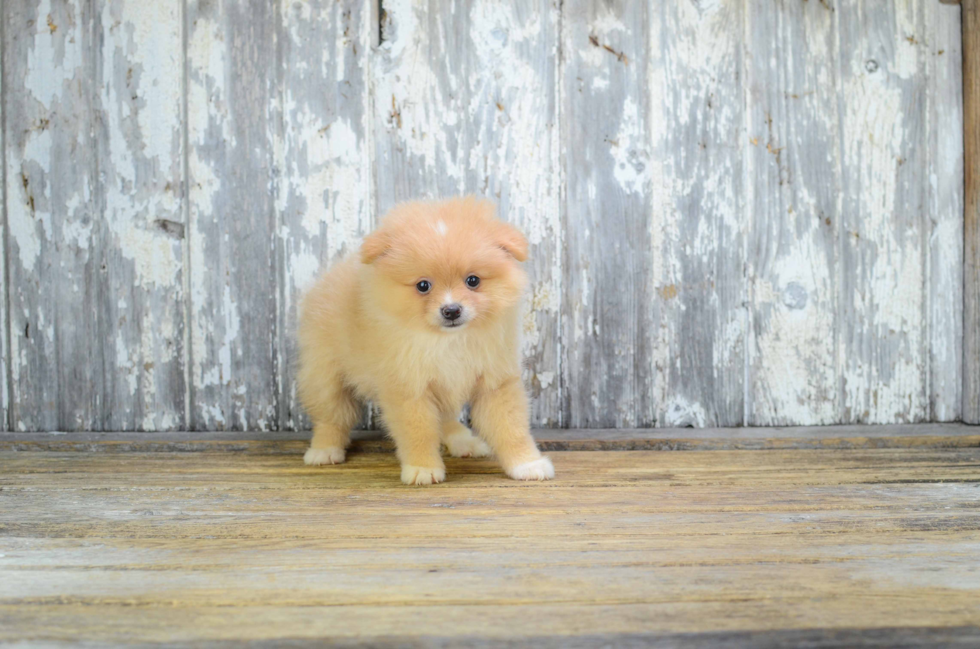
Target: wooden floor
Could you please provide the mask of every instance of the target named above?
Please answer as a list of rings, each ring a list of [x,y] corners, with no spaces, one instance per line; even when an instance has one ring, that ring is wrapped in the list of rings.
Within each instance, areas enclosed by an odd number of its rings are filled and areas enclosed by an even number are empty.
[[[327,638],[345,646],[730,646],[977,646],[980,642],[980,447],[954,443],[887,448],[720,451],[552,451],[558,480],[527,485],[507,480],[490,460],[448,460],[448,483],[425,488],[401,486],[392,454],[354,451],[343,467],[309,468],[302,465],[298,442],[283,440],[231,452],[204,443],[193,450],[120,451],[107,441],[86,451],[24,450],[10,436],[0,449],[0,644],[45,643],[236,645],[240,642],[300,646]]]

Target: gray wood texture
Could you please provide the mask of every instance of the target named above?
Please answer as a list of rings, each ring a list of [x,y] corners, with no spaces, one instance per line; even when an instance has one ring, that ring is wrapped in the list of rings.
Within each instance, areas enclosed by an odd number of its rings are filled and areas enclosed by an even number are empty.
[[[275,3],[198,0],[187,2],[187,110],[189,206],[189,302],[191,401],[191,429],[237,430],[278,428],[280,402],[278,372],[282,364],[279,347],[278,216],[276,208],[276,150],[281,141],[281,105],[276,52],[280,9]]]
[[[341,467],[305,467],[295,455],[260,449],[250,452],[41,452],[0,450],[0,495],[0,643],[5,647],[214,647],[306,647],[312,644],[351,647],[721,647],[726,649],[762,647],[977,647],[980,582],[976,577],[980,448],[935,448],[684,452],[552,452],[559,479],[536,486],[507,479],[491,459],[449,459],[450,480],[422,490],[398,485],[398,463],[393,454],[356,453]]]
[[[964,67],[961,22],[955,8],[939,12],[925,11],[925,24],[928,43],[926,56],[927,148],[930,190],[926,206],[928,241],[927,256],[928,342],[930,366],[929,373],[929,419],[947,421],[960,418],[963,399],[963,378],[970,370],[964,369],[962,351],[965,322],[972,322],[973,329],[980,329],[980,318],[970,319],[964,311],[964,278],[957,266],[962,267],[964,256],[964,137],[965,127],[963,103],[966,71]],[[962,79],[958,88],[955,79]]]
[[[963,423],[915,424],[731,428],[700,428],[537,429],[532,431],[539,448],[548,451],[619,451],[642,450],[673,451],[848,449],[930,449],[977,448],[980,444],[980,429]],[[131,432],[24,433],[0,432],[0,451],[40,451],[118,453],[172,453],[211,452],[259,455],[301,455],[308,448],[308,434],[304,431],[284,431],[243,433],[239,431],[209,432],[180,431],[148,434]],[[381,431],[373,430],[353,431],[351,453],[394,453],[394,443]]]
[[[10,425],[14,429],[158,430],[184,426],[183,309],[183,234],[181,116],[181,6],[116,0],[101,2],[4,2],[4,137],[6,232],[9,320]]]
[[[283,2],[279,43],[282,114],[283,122],[277,210],[282,215],[278,240],[281,247],[278,283],[281,296],[278,347],[279,358],[280,426],[286,429],[310,429],[309,421],[303,412],[295,390],[297,305],[303,290],[314,280],[318,272],[344,255],[356,251],[362,236],[373,228],[372,164],[369,152],[369,63],[375,20],[367,3],[340,3],[333,0],[315,0],[311,2]]]
[[[0,240],[0,263],[2,267],[0,274],[0,289],[2,289],[3,300],[0,304],[0,392],[0,431],[8,431],[10,420],[9,408],[10,386],[9,382],[10,372],[10,364],[9,345],[10,339],[7,265],[8,237],[9,230],[7,216],[6,173],[7,169],[6,146],[5,110],[3,78],[4,74],[3,55],[6,30],[6,13],[3,6],[0,6],[0,211],[0,222],[3,228],[3,236]]]
[[[980,2],[976,0],[962,0],[963,70],[964,145],[965,151],[965,254],[964,311],[963,420],[973,424],[980,424]]]
[[[965,191],[961,8],[927,0],[752,3],[742,0],[670,3],[528,0],[511,3],[387,0],[290,0],[238,3],[221,0],[4,0],[2,13],[3,293],[0,385],[4,428],[15,431],[304,430],[309,425],[296,399],[294,330],[298,297],[320,269],[353,250],[389,207],[402,199],[472,193],[491,197],[531,240],[530,285],[524,332],[533,426],[605,428],[756,426],[980,420],[975,223],[962,217],[979,190]]]
[[[550,0],[531,0],[514,3],[463,3],[434,0],[423,3],[383,1],[380,19],[381,41],[374,64],[374,165],[377,175],[376,211],[379,216],[400,200],[474,193],[497,201],[501,217],[521,227],[529,239],[531,260],[527,265],[531,281],[528,310],[524,322],[525,380],[532,394],[532,420],[544,426],[561,424],[559,352],[562,340],[559,321],[565,271],[561,266],[560,168],[558,158],[558,28],[560,16]]]
[[[838,294],[842,321],[840,406],[844,422],[921,421],[928,417],[927,379],[929,371],[927,329],[914,323],[925,323],[928,312],[926,266],[929,237],[925,213],[929,185],[921,180],[929,171],[927,163],[924,60],[927,55],[922,5],[914,3],[879,3],[849,0],[839,4],[841,73],[839,81],[842,119],[843,219],[840,240],[841,283]]]
[[[732,426],[744,424],[749,400],[746,396],[746,234],[744,160],[745,135],[744,69],[746,52],[751,49],[742,29],[732,29],[733,25],[743,26],[754,3],[727,2],[709,4],[665,3],[662,15],[652,25],[650,57],[662,60],[663,69],[648,82],[660,98],[662,108],[653,111],[655,158],[663,167],[654,194],[664,202],[653,205],[657,220],[652,236],[654,259],[660,258],[655,273],[660,311],[655,370],[659,372],[658,423],[668,426]]]
[[[653,16],[647,3],[625,2],[611,3],[573,0],[563,3],[562,44],[565,60],[562,82],[562,160],[565,173],[564,227],[563,358],[563,404],[571,427],[644,427],[656,424],[653,366],[654,341],[658,333],[654,317],[654,257],[662,251],[654,250],[653,166],[661,161],[653,157],[650,112],[656,89],[647,81],[648,68],[654,66],[647,37]]]
[[[840,421],[838,388],[838,249],[841,179],[838,93],[830,91],[837,76],[836,17],[826,4],[814,3],[772,3],[749,14],[748,36],[753,46],[746,60],[748,112],[746,224],[749,228],[746,274],[750,308],[748,330],[748,392],[755,396],[747,405],[746,419],[749,425],[778,425],[805,420],[817,425]]]

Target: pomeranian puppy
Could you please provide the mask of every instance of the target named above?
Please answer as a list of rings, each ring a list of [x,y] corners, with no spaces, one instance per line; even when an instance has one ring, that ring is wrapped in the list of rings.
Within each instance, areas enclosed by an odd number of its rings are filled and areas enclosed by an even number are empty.
[[[403,483],[422,485],[442,482],[446,477],[441,445],[454,457],[481,457],[494,453],[508,476],[520,480],[545,480],[555,477],[552,462],[538,451],[529,430],[528,399],[521,380],[520,340],[520,305],[527,279],[519,263],[526,259],[527,243],[520,231],[496,218],[493,203],[469,197],[436,202],[408,202],[392,208],[379,228],[363,240],[359,256],[346,259],[321,276],[302,301],[300,309],[298,386],[300,398],[313,422],[312,442],[303,460],[311,466],[344,462],[351,428],[359,418],[358,400],[371,400],[380,406],[385,427],[396,443]],[[479,437],[458,421],[462,406],[471,404],[471,421]]]

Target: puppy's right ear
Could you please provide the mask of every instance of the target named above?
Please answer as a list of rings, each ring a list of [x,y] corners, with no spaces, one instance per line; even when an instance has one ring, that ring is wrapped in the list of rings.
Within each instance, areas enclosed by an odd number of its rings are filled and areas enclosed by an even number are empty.
[[[362,263],[367,264],[373,263],[376,259],[384,254],[390,247],[390,240],[387,232],[383,230],[377,230],[369,235],[365,238],[360,249],[360,255]]]
[[[523,262],[527,260],[528,245],[525,236],[513,226],[505,222],[497,222],[496,225],[497,232],[496,236],[498,245],[518,261]]]

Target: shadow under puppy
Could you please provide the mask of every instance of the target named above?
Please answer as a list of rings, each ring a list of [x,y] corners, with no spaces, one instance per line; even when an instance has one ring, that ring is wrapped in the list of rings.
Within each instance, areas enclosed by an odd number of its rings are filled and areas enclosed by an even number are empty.
[[[492,203],[468,197],[436,202],[410,202],[396,206],[364,241],[359,256],[346,259],[321,276],[300,305],[298,388],[300,397],[313,422],[313,438],[303,460],[313,465],[342,463],[360,410],[358,400],[372,400],[380,406],[385,426],[396,444],[403,483],[432,484],[446,479],[440,444],[457,457],[496,455],[507,475],[518,480],[543,480],[555,477],[551,461],[540,453],[529,432],[528,399],[521,381],[520,338],[520,304],[528,280],[519,263],[526,259],[527,243],[521,232],[496,218]],[[464,404],[471,403],[471,421],[481,440],[457,420]]]

